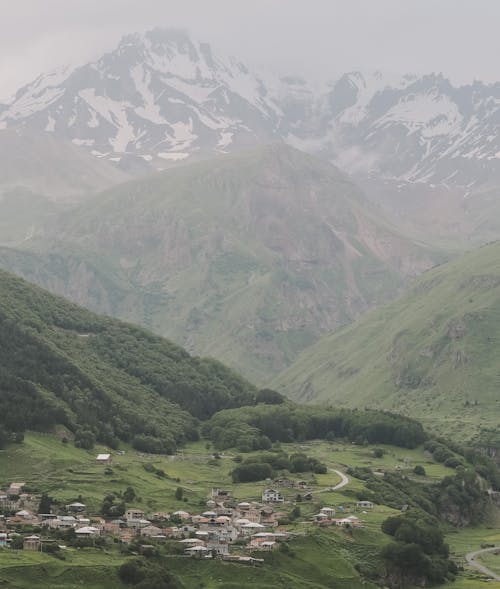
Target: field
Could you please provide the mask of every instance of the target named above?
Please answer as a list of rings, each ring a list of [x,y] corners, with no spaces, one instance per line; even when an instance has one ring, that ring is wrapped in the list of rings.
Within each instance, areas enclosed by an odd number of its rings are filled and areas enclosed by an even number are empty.
[[[372,586],[358,571],[379,565],[378,550],[389,538],[381,533],[380,524],[387,517],[398,512],[386,506],[377,506],[372,510],[359,511],[353,508],[357,492],[363,488],[363,481],[350,477],[348,485],[336,491],[329,490],[341,480],[335,469],[343,472],[349,467],[369,466],[375,470],[402,470],[422,484],[429,484],[454,471],[436,463],[420,448],[409,450],[388,446],[380,446],[385,452],[381,458],[374,458],[374,447],[314,441],[304,444],[283,444],[282,449],[288,453],[303,452],[319,459],[328,466],[328,473],[323,475],[304,474],[303,478],[310,479],[314,500],[300,503],[302,517],[288,529],[299,536],[289,543],[291,553],[279,551],[265,554],[266,564],[257,568],[234,564],[165,557],[166,566],[181,579],[186,588],[222,589],[249,588],[325,589],[331,587],[350,589]],[[22,445],[15,445],[0,454],[0,488],[14,480],[27,482],[29,486],[45,492],[64,503],[81,498],[91,513],[98,513],[103,497],[109,493],[121,493],[131,485],[139,497],[132,505],[148,511],[171,511],[183,509],[193,513],[202,512],[212,486],[230,488],[238,500],[258,500],[265,483],[233,484],[230,477],[235,455],[229,452],[216,459],[205,442],[192,443],[176,456],[153,456],[140,454],[124,445],[124,454],[115,454],[107,475],[105,466],[95,464],[95,455],[104,448],[85,451],[63,443],[54,436],[29,434]],[[64,550],[65,561],[45,554],[0,549],[0,585],[13,589],[62,589],[85,586],[93,589],[124,588],[115,572],[125,558],[117,545],[108,547],[105,552],[92,549]],[[457,563],[464,564],[464,554],[486,543],[500,543],[500,526],[496,521],[489,527],[450,532],[448,540]],[[346,530],[337,528],[317,529],[307,518],[323,505],[330,505],[347,514],[354,513],[366,523],[362,530]],[[452,586],[456,589],[479,589],[484,583],[479,574],[466,570]],[[417,478],[412,472],[415,465],[423,465],[428,475]],[[149,464],[165,472],[164,478],[144,469]],[[294,500],[297,490],[283,488],[286,499]],[[184,489],[184,500],[174,498],[178,486]]]

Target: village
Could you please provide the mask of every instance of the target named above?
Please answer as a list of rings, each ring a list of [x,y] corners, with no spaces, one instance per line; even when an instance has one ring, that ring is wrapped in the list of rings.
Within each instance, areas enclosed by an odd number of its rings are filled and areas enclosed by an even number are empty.
[[[248,564],[260,564],[264,561],[252,555],[256,552],[273,551],[284,541],[307,532],[307,526],[336,526],[349,529],[364,527],[364,521],[352,512],[365,512],[375,507],[371,501],[358,501],[351,505],[323,506],[313,515],[301,516],[300,502],[313,502],[313,493],[307,481],[283,479],[275,479],[270,486],[262,489],[260,501],[237,501],[230,490],[216,487],[207,492],[207,499],[201,514],[178,510],[171,512],[148,512],[138,507],[127,507],[121,514],[105,516],[90,511],[82,499],[41,513],[42,503],[40,494],[31,494],[24,482],[16,482],[0,493],[0,524],[0,548],[45,552],[58,552],[69,547],[83,548],[87,547],[100,548],[108,542],[115,542],[125,546],[133,544],[141,552],[153,551],[163,543],[174,544],[176,555],[197,558],[215,558]],[[98,454],[96,463],[107,464],[112,460],[110,454]],[[296,490],[295,500],[285,498],[281,489]]]

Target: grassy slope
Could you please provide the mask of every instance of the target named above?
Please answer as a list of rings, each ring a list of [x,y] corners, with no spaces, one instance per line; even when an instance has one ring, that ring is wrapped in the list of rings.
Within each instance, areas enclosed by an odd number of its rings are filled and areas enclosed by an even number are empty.
[[[409,292],[397,301],[369,313],[358,322],[324,339],[306,351],[294,365],[278,377],[272,384],[296,400],[311,402],[320,400],[342,405],[379,407],[416,417],[461,439],[475,435],[481,427],[496,427],[500,414],[500,367],[498,359],[500,324],[500,243],[495,243],[478,249],[455,261],[426,272]]]
[[[123,438],[119,431],[126,424],[134,429],[140,421],[144,426],[135,431],[157,430],[157,435],[181,437],[192,424],[192,417],[177,404],[192,412],[215,409],[219,402],[232,404],[254,392],[251,386],[220,364],[191,357],[182,348],[140,329],[113,319],[101,317],[29,284],[13,275],[0,271],[0,387],[2,412],[0,422],[13,430],[33,426],[38,417],[36,413],[27,419],[35,401],[51,415],[54,407],[61,407],[68,417],[64,420],[58,415],[37,425],[41,428],[62,422],[72,429],[78,424],[93,427],[100,431],[111,425],[116,435]],[[24,417],[15,410],[19,404],[26,408]]]
[[[24,255],[3,250],[0,264],[91,308],[134,321],[171,338],[199,354],[211,354],[237,368],[254,381],[261,381],[290,364],[297,354],[325,332],[352,320],[366,309],[394,295],[407,279],[430,265],[438,256],[432,249],[402,237],[380,215],[353,184],[334,167],[290,148],[274,146],[237,156],[230,156],[182,167],[113,188],[62,218],[49,241],[33,241]]]

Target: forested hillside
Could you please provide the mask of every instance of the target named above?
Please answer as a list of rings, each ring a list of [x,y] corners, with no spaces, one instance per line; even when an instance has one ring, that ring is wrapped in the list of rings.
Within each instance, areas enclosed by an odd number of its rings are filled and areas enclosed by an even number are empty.
[[[2,271],[0,275],[0,425],[12,433],[31,429],[46,430],[57,424],[63,424],[80,445],[90,445],[96,439],[113,446],[120,440],[131,440],[143,450],[167,452],[174,450],[177,444],[197,436],[196,418],[205,418],[220,409],[254,403],[255,391],[251,385],[216,361],[192,357],[180,347],[136,327],[111,319],[98,316]]]

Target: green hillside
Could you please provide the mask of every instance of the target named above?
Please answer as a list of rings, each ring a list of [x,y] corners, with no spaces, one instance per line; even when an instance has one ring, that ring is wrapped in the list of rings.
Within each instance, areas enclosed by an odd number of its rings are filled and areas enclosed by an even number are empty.
[[[443,257],[432,249],[401,236],[379,213],[348,178],[331,165],[285,146],[277,145],[246,153],[184,166],[110,189],[62,216],[46,236],[24,243],[22,252],[1,251],[0,262],[4,267],[90,308],[138,323],[175,341],[198,354],[215,356],[256,382],[262,382],[291,363],[297,354],[324,334],[354,319],[366,310],[396,294],[408,280]]]
[[[500,414],[500,243],[494,243],[478,249],[455,261],[426,272],[409,292],[397,301],[369,313],[358,322],[322,340],[306,351],[292,367],[275,379],[273,385],[294,399],[303,402],[327,401],[335,405],[384,408],[418,418],[438,431],[449,432],[461,440],[479,435],[484,438],[497,432]]]
[[[114,447],[119,440],[135,440],[156,450],[171,451],[181,442],[197,436],[196,418],[206,418],[219,409],[255,402],[253,387],[216,361],[192,357],[183,349],[142,329],[91,313],[5,272],[0,270],[0,425],[9,431],[16,432],[32,429],[46,430],[57,425],[66,427],[69,436],[87,445],[95,438]]]

